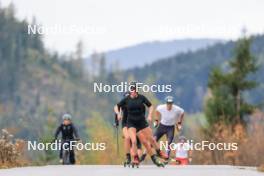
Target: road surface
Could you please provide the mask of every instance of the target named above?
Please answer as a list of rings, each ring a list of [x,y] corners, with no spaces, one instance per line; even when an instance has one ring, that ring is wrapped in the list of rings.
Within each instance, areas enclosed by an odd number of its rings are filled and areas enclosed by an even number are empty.
[[[204,176],[263,176],[264,174],[260,172],[256,171],[256,168],[248,167],[237,167],[221,165],[221,166],[210,165],[202,166],[198,165],[182,166],[168,166],[164,168],[158,168],[152,165],[148,165],[142,166],[139,169],[125,168],[123,166],[113,165],[79,165],[71,166],[49,165],[51,166],[35,167],[29,167],[6,169],[0,169],[0,176],[66,176],[114,176],[195,176],[199,175]]]

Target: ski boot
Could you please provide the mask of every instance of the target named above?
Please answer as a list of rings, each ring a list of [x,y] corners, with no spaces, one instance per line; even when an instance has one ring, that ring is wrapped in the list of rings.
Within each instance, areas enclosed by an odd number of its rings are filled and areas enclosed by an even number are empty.
[[[154,156],[151,156],[151,159],[154,164],[158,167],[165,167],[165,163],[162,162],[158,160],[156,155],[152,155]]]
[[[140,158],[140,163],[144,161],[147,155],[145,152],[143,155],[142,153],[142,156]]]

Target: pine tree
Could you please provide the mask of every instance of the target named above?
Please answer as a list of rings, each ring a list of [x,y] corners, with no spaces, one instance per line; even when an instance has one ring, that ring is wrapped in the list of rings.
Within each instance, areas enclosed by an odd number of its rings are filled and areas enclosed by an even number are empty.
[[[235,51],[234,57],[229,63],[229,69],[228,73],[223,73],[220,68],[215,68],[210,75],[209,80],[208,86],[211,92],[211,97],[207,100],[205,110],[206,116],[208,120],[209,124],[213,124],[219,121],[223,121],[229,124],[234,124],[244,122],[244,115],[252,113],[255,107],[255,106],[246,102],[243,98],[243,92],[252,89],[256,87],[257,85],[256,81],[248,79],[250,75],[257,71],[256,59],[252,55],[250,51],[250,38],[244,37],[238,41]]]
[[[247,103],[243,100],[242,96],[242,92],[248,90],[255,88],[257,85],[256,81],[250,80],[248,80],[248,76],[253,73],[257,71],[256,59],[251,55],[250,48],[250,39],[246,38],[242,38],[242,39],[238,41],[238,44],[235,50],[235,57],[234,59],[230,61],[230,65],[232,72],[229,77],[230,77],[229,88],[230,86],[232,95],[235,99],[236,118],[236,122],[240,122],[241,119],[244,114],[249,114],[253,112],[254,106]]]

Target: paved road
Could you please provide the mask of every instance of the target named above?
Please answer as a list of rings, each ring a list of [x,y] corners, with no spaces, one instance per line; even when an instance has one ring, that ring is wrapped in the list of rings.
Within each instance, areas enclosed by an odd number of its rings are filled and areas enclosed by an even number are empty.
[[[83,165],[67,166],[51,165],[53,166],[35,167],[28,167],[8,169],[4,169],[0,170],[0,176],[66,176],[64,175],[71,176],[195,176],[199,175],[204,176],[264,176],[264,173],[256,171],[256,168],[244,167],[222,166],[215,166],[211,165],[203,166],[196,165],[184,166],[168,166],[165,168],[158,168],[152,165],[146,166],[142,166],[138,169],[127,168],[123,168],[123,166],[113,165]]]

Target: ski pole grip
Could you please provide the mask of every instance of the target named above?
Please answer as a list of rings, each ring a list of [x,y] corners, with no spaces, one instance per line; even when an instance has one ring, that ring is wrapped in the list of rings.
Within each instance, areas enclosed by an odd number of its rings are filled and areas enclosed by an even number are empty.
[[[114,124],[117,128],[119,125],[119,123],[118,118],[116,113],[115,115],[115,120]]]

